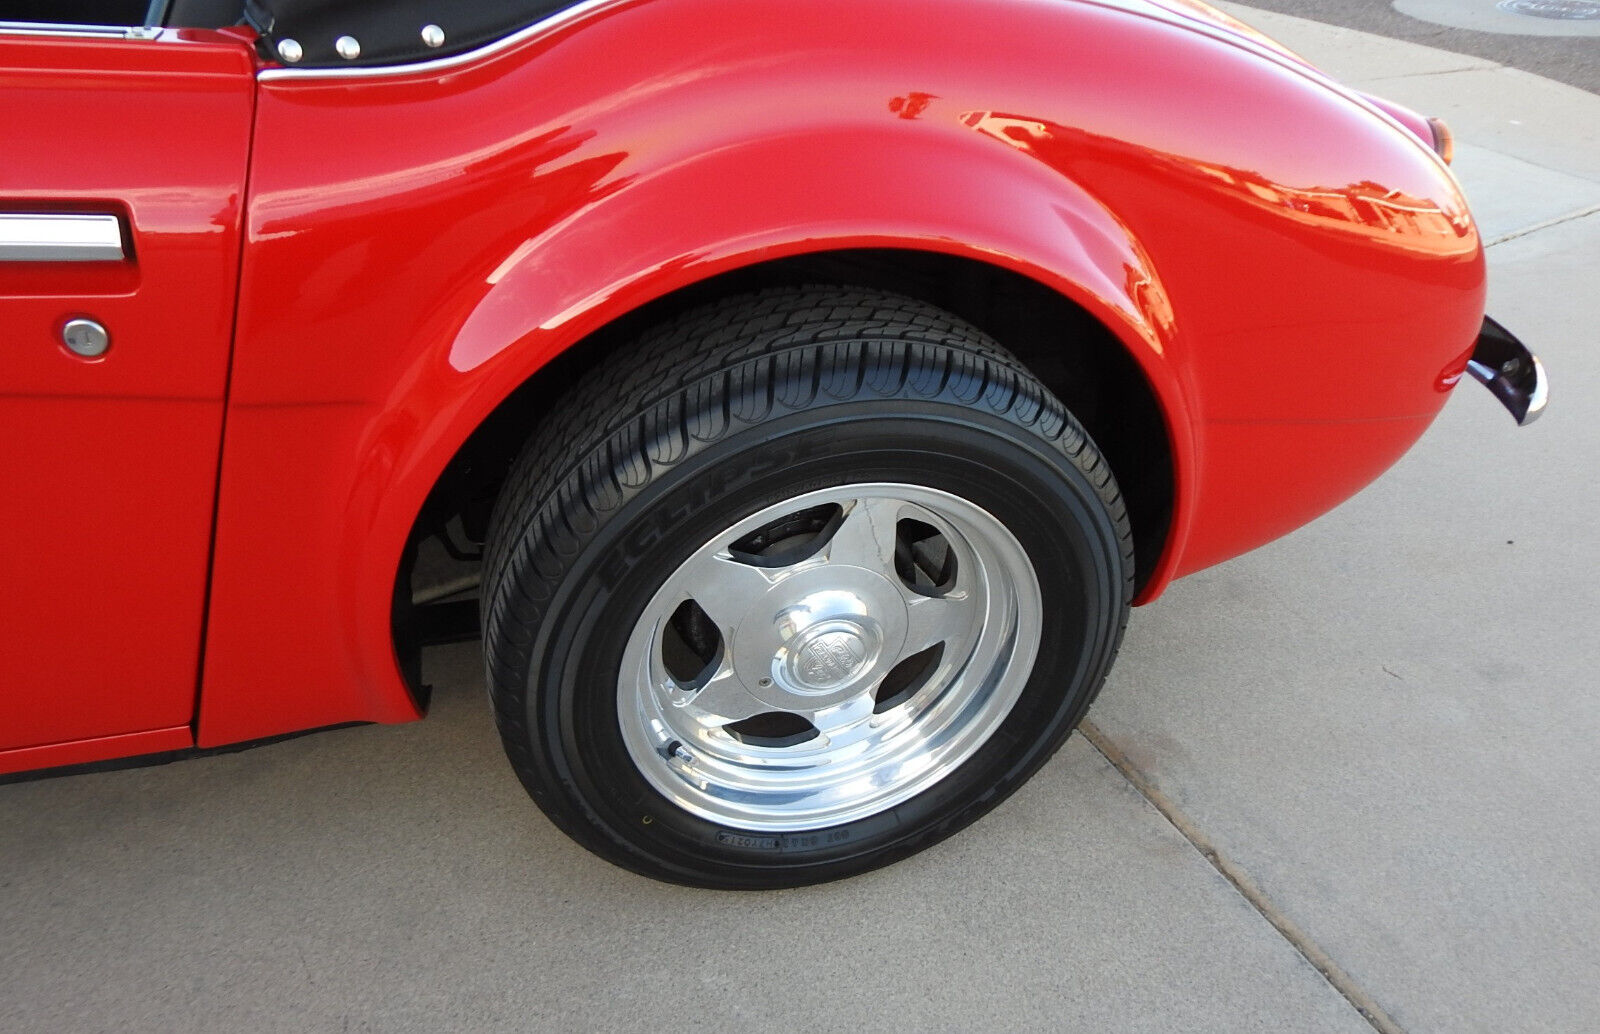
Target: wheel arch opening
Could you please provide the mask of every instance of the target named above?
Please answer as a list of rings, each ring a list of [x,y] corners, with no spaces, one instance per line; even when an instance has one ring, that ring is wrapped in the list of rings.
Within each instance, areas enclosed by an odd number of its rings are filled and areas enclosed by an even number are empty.
[[[1173,454],[1164,410],[1135,359],[1111,331],[1080,306],[1049,287],[1013,271],[959,256],[900,249],[865,249],[808,254],[752,265],[697,282],[631,311],[585,337],[536,372],[497,407],[459,449],[433,486],[414,523],[397,572],[392,613],[395,652],[411,690],[422,699],[421,646],[476,637],[476,603],[470,598],[472,557],[483,541],[499,488],[518,453],[557,399],[587,373],[653,325],[718,298],[775,287],[826,284],[893,291],[940,307],[979,327],[1018,357],[1084,425],[1111,467],[1125,500],[1134,536],[1136,592],[1147,584],[1170,536],[1175,492]]]

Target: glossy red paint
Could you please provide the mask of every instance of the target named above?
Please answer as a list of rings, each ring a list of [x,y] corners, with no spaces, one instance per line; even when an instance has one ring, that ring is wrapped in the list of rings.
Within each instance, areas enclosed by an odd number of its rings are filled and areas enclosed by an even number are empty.
[[[8,544],[0,553],[0,659],[0,771],[188,745],[194,715],[212,512],[234,307],[244,183],[254,96],[252,62],[236,43],[171,40],[158,48],[147,42],[0,36],[0,119],[6,147],[0,166],[0,211],[105,212],[120,216],[132,256],[121,263],[0,263],[0,335],[5,353],[0,395],[0,519]],[[76,316],[93,316],[110,329],[111,350],[98,360],[82,360],[61,346],[61,325]]]
[[[715,274],[780,257],[841,248],[902,248],[963,256],[1024,274],[1072,299],[1107,326],[1141,368],[1164,410],[1178,479],[1173,527],[1145,601],[1170,579],[1254,547],[1329,508],[1386,468],[1437,414],[1480,324],[1484,283],[1481,246],[1456,186],[1434,154],[1395,120],[1281,53],[1140,2],[979,4],[966,0],[802,0],[779,9],[737,0],[619,0],[448,70],[356,77],[269,73],[258,84],[234,362],[227,410],[197,743],[204,747],[352,720],[397,721],[419,716],[395,666],[389,612],[401,551],[423,500],[458,447],[493,409],[554,356],[639,305]]]
[[[1472,339],[1481,313],[1482,257],[1462,200],[1433,154],[1366,105],[1291,62],[1147,16],[1092,5],[808,4],[779,12],[744,3],[614,4],[451,74],[368,79],[281,78],[262,84],[240,335],[222,495],[201,743],[272,734],[298,725],[413,714],[397,683],[387,618],[397,559],[419,504],[450,456],[488,411],[553,355],[638,304],[721,270],[806,250],[885,245],[970,255],[1030,275],[1081,303],[1120,336],[1163,400],[1180,477],[1174,536],[1147,598],[1169,577],[1240,553],[1321,511],[1389,465],[1442,405],[1438,374]],[[1273,464],[1237,462],[1240,426],[1271,442]],[[1329,433],[1344,421],[1363,423],[1360,436]]]

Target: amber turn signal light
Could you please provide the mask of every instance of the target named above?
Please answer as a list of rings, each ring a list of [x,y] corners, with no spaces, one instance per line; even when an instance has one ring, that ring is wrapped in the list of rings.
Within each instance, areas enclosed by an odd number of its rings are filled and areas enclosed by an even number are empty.
[[[1455,135],[1442,118],[1435,117],[1428,117],[1427,122],[1432,132],[1433,142],[1433,148],[1447,165],[1452,164],[1455,152]]]

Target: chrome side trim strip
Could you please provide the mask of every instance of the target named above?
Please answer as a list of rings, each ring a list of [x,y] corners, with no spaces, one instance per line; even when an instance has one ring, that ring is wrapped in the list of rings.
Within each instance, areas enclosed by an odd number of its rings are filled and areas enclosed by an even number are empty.
[[[120,220],[114,215],[100,214],[0,213],[0,262],[77,262],[122,261],[126,256]]]
[[[267,68],[256,74],[259,81],[323,79],[370,79],[439,72],[475,62],[512,47],[564,23],[575,20],[616,0],[584,0],[516,32],[475,49],[451,56],[404,64],[342,68]]]
[[[0,34],[36,36],[61,36],[140,40],[149,40],[157,38],[163,30],[159,27],[99,25],[61,23],[0,21]]]

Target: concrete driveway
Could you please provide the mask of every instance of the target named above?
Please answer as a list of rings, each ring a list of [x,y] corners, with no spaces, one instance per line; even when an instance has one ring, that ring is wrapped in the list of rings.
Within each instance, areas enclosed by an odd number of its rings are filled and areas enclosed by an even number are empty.
[[[659,885],[605,865],[565,840],[528,802],[499,753],[471,644],[427,656],[436,709],[423,724],[335,731],[237,755],[0,787],[0,1031],[906,1030],[1023,1029],[1138,1031],[1592,1031],[1600,1014],[1600,599],[1600,360],[1592,344],[1600,317],[1600,97],[1484,61],[1234,6],[1229,7],[1353,83],[1451,119],[1463,142],[1457,165],[1492,240],[1493,312],[1543,354],[1554,383],[1552,411],[1523,431],[1478,386],[1465,385],[1418,448],[1353,503],[1269,548],[1184,581],[1135,616],[1119,665],[1080,735],[1018,796],[970,830],[910,861],[843,883],[773,894],[715,894]]]

